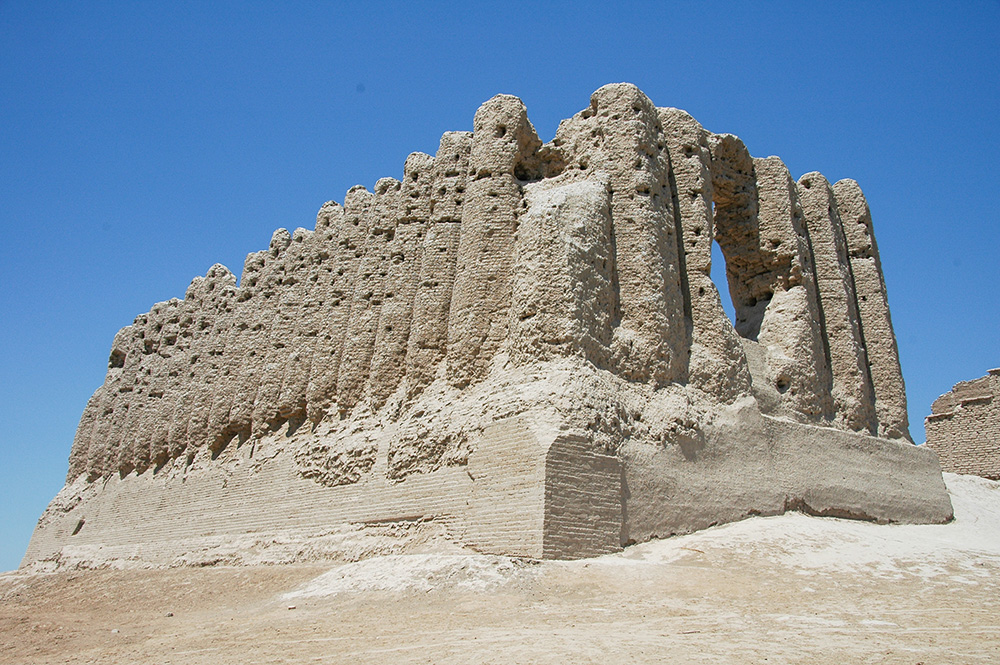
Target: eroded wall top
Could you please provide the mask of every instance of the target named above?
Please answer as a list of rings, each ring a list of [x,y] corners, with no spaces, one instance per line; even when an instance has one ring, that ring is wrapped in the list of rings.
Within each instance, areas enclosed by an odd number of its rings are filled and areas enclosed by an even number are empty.
[[[518,98],[502,94],[486,102],[475,115],[473,132],[447,132],[434,156],[416,153],[406,159],[402,180],[380,179],[371,192],[359,186],[320,208],[314,229],[277,230],[266,250],[248,255],[240,279],[218,264],[192,282],[183,299],[157,304],[114,337],[106,380],[90,399],[79,425],[70,460],[69,478],[141,473],[204,448],[217,450],[234,440],[248,441],[286,424],[308,428],[374,413],[390,420],[436,381],[460,391],[508,369],[569,357],[653,390],[678,385],[721,405],[752,395],[772,416],[908,440],[905,394],[871,217],[858,183],[848,180],[832,185],[816,172],[794,181],[778,157],[753,158],[735,135],[710,133],[682,110],[657,107],[633,84],[611,84],[596,91],[585,109],[562,122],[552,142],[541,142]],[[710,275],[712,241],[721,245],[736,313],[735,326],[725,315]],[[375,457],[359,453],[335,472],[328,482],[346,482],[369,469]],[[414,435],[415,446],[448,447],[438,437]],[[443,452],[412,452],[402,458],[419,465]]]
[[[943,471],[977,475],[996,480],[1000,479],[1000,368],[989,370],[986,376],[956,384],[951,391],[939,397],[932,405],[932,413],[925,420],[927,443],[938,454]]]

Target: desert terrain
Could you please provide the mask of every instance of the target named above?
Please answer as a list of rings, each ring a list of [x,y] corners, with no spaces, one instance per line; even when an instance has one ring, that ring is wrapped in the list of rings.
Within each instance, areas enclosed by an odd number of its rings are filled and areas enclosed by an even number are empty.
[[[13,572],[0,575],[0,663],[148,663],[152,664],[323,663],[734,663],[995,663],[1000,655],[1000,483],[946,473],[957,519],[948,525],[883,525],[790,513],[781,517],[755,518],[689,535],[633,546],[618,554],[574,561],[538,561],[476,554],[436,539],[396,548],[398,552],[351,561],[252,566],[181,566],[164,569],[78,569],[47,573]]]

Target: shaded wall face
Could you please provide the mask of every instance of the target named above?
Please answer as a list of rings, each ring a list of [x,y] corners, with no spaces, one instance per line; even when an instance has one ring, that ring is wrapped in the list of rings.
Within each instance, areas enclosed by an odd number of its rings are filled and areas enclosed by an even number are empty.
[[[588,438],[583,436],[564,435],[556,438],[548,449],[545,460],[545,495],[543,537],[543,557],[561,559],[591,557],[620,550],[624,544],[625,524],[625,502],[622,464],[617,456],[595,452]]]

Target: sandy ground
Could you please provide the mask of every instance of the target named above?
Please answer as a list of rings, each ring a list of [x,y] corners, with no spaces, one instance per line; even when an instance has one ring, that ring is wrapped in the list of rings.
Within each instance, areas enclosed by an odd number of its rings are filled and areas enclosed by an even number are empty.
[[[1000,663],[1000,483],[946,474],[957,520],[944,526],[888,526],[798,515],[753,519],[688,536],[631,547],[622,554],[574,562],[533,562],[500,557],[433,552],[378,557],[347,564],[77,571],[48,574],[0,574],[0,662],[7,663],[527,663],[924,663]]]

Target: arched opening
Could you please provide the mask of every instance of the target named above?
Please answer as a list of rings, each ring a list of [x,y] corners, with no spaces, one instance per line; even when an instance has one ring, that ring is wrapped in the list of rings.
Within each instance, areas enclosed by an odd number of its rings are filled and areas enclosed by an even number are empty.
[[[778,246],[763,248],[758,217],[758,193],[753,160],[743,143],[735,136],[723,135],[717,138],[713,147],[713,214],[715,233],[713,245],[712,278],[720,293],[724,309],[741,337],[757,342],[766,309],[773,295],[774,279],[773,251]]]
[[[753,159],[738,138],[724,134],[714,139],[712,168],[715,234],[712,276],[737,333],[744,339],[755,393],[765,412],[814,421],[830,413],[829,377],[819,322],[819,309],[811,265],[809,243],[794,182],[778,157]]]
[[[713,239],[712,245],[711,262],[711,271],[710,276],[719,293],[723,309],[730,322],[735,326],[736,319],[735,308],[730,294],[728,280],[726,274],[726,268],[725,257],[718,242]]]

